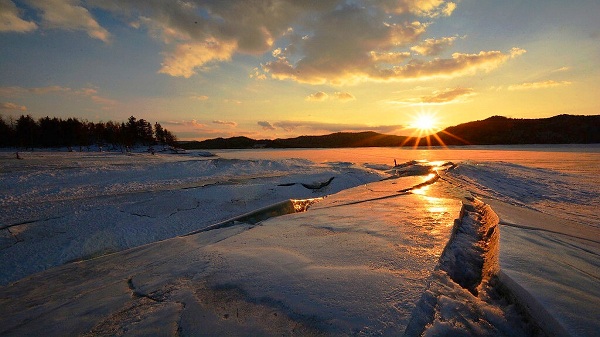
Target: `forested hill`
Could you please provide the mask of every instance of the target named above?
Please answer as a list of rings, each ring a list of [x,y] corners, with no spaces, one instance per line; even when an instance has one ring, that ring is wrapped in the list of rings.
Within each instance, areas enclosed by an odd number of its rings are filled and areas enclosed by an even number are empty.
[[[479,121],[470,122],[447,128],[438,134],[445,144],[458,145],[467,143],[481,145],[510,144],[567,144],[574,143],[579,144],[600,143],[600,115],[585,116],[559,115],[554,117],[539,119],[517,119],[495,116]]]
[[[246,137],[218,138],[201,141],[181,142],[180,146],[189,149],[227,149],[262,148],[318,148],[411,146],[442,145],[440,141],[447,145],[499,145],[522,144],[581,144],[600,143],[600,115],[583,116],[565,115],[559,115],[554,117],[539,119],[516,119],[499,116],[495,116],[479,121],[470,122],[447,128],[427,138],[419,139],[401,136],[387,135],[371,132],[347,133],[340,132],[321,136],[304,136],[293,138],[269,140],[256,140]]]

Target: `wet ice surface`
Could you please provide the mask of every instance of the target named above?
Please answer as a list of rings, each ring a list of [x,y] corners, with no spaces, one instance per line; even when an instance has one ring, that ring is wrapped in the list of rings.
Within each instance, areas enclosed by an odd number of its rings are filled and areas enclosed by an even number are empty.
[[[461,162],[435,183],[416,190],[406,190],[436,176],[424,161],[394,168],[384,164],[355,165],[345,162],[316,164],[303,159],[251,160],[208,159],[193,156],[35,153],[20,162],[0,153],[0,268],[3,285],[39,271],[50,269],[0,289],[0,313],[4,334],[136,334],[211,331],[224,335],[237,334],[401,334],[408,325],[407,335],[524,335],[540,333],[592,336],[600,329],[597,309],[600,305],[599,182],[597,175],[578,175],[567,172],[505,163]],[[256,223],[229,222],[229,227],[173,238],[282,200],[328,196],[305,212],[283,216]],[[469,214],[462,223],[473,226],[456,232],[475,233],[474,240],[449,239],[463,196],[476,196],[492,206]],[[466,256],[483,256],[485,268],[456,265],[447,261],[464,261]],[[478,235],[482,217],[500,222]],[[491,276],[497,276],[512,296],[499,291]],[[518,305],[529,310],[533,323],[519,315]],[[490,275],[473,280],[469,274],[483,270]],[[397,179],[374,182],[393,174]],[[116,250],[120,253],[89,260]],[[494,236],[498,243],[482,240]],[[303,185],[323,187],[315,191]],[[174,238],[145,246],[139,245]]]

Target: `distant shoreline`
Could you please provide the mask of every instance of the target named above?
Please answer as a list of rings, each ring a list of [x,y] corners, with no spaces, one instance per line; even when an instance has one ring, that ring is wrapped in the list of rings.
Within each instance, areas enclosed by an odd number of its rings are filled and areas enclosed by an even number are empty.
[[[179,141],[178,145],[185,149],[249,149],[272,148],[342,148],[365,147],[422,147],[445,146],[478,145],[509,145],[596,144],[600,143],[600,115],[585,116],[565,115],[559,115],[550,118],[534,119],[516,119],[499,116],[494,116],[484,120],[466,123],[450,127],[428,136],[419,137],[388,135],[371,131],[359,132],[341,132],[317,136],[303,136],[281,139],[264,139],[258,140],[242,136],[226,138],[217,138],[200,141]]]

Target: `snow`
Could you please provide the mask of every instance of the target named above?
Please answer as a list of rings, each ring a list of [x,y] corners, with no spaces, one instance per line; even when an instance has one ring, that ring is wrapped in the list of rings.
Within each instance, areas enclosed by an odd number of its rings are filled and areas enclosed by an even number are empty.
[[[232,158],[237,152],[211,158],[196,154],[143,154],[32,152],[17,161],[12,153],[0,153],[0,327],[0,334],[59,335],[118,335],[215,333],[220,335],[349,334],[429,336],[446,335],[570,335],[593,336],[600,328],[600,219],[598,215],[600,181],[593,168],[600,160],[594,150],[584,155],[588,167],[576,167],[573,154],[537,150],[511,163],[456,159],[466,151],[435,153],[435,162],[407,160],[392,168],[392,160],[351,163],[344,160],[321,162],[290,158],[278,153],[276,158]],[[531,158],[542,159],[543,168],[530,163]],[[448,159],[457,164],[434,169]],[[330,184],[315,190],[302,185],[322,186],[333,177]],[[484,150],[481,158],[491,158],[493,150]],[[319,149],[318,157],[330,153]]]
[[[352,165],[331,163],[317,165],[304,159],[268,160],[240,160],[181,155],[158,154],[72,153],[33,152],[21,154],[24,160],[14,160],[12,153],[0,153],[2,168],[2,188],[0,192],[0,254],[0,285],[12,282],[32,273],[68,262],[97,256],[184,234],[279,201],[295,198],[313,198],[381,179],[384,173]],[[305,188],[300,184],[326,181],[335,176],[330,185],[317,191]],[[290,186],[278,186],[287,183],[295,183]]]

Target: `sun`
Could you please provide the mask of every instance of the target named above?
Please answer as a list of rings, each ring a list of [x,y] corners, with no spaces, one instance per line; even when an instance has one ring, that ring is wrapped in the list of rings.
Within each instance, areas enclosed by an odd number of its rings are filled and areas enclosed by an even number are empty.
[[[433,131],[437,127],[438,121],[437,117],[432,113],[421,113],[416,115],[410,124],[411,128],[417,129],[419,131],[425,133],[429,133]]]
[[[440,126],[441,122],[437,115],[437,111],[426,111],[422,110],[410,116],[411,118],[406,128],[411,130],[411,134],[400,144],[403,146],[414,141],[414,148],[425,145],[430,148],[433,145],[440,145],[444,147],[446,146],[438,134],[439,132],[446,133]]]

